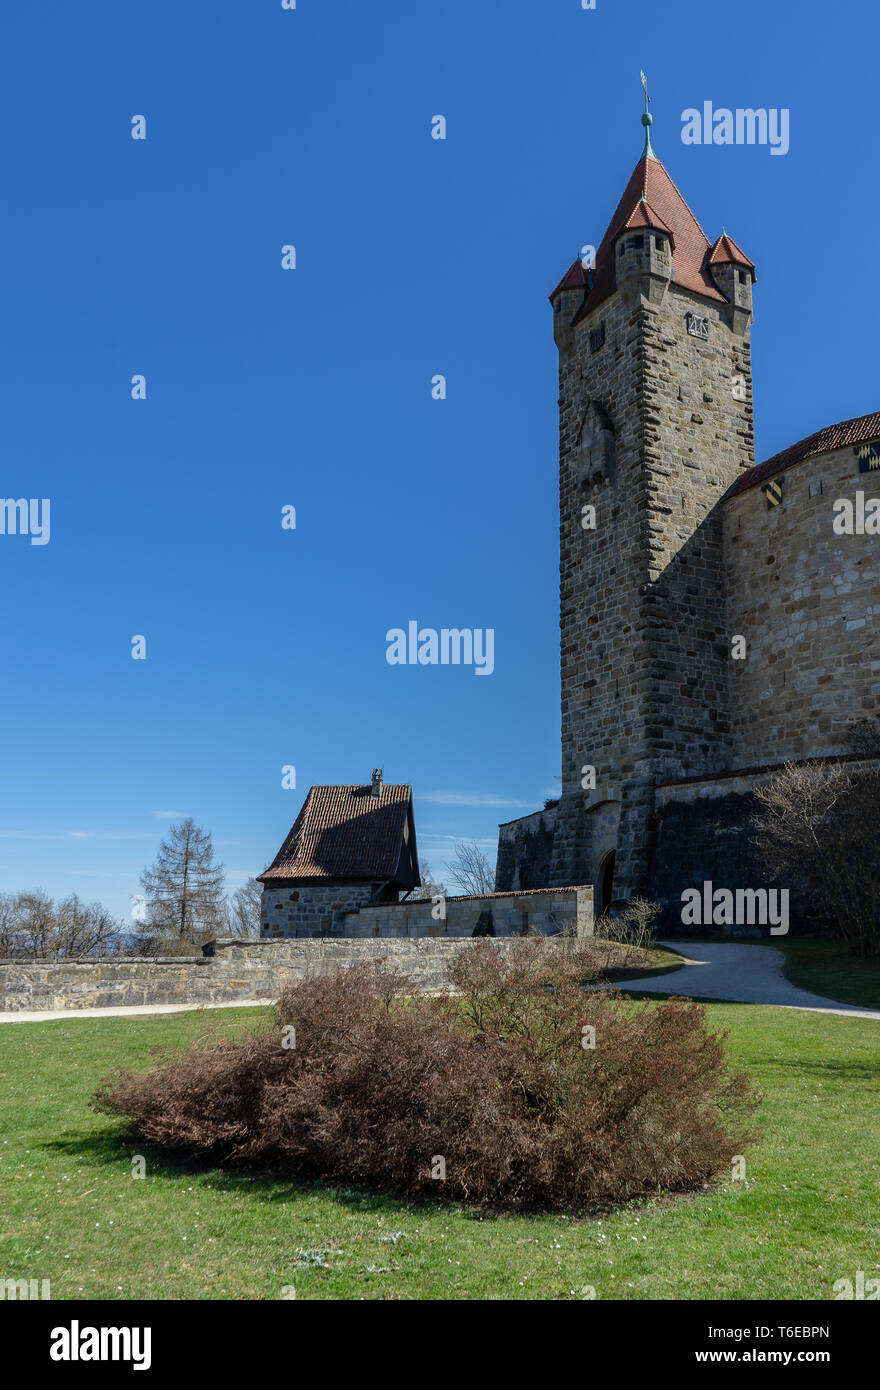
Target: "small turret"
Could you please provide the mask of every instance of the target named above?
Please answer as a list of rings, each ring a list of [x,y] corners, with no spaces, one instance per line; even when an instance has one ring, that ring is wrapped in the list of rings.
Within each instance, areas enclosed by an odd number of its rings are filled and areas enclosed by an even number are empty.
[[[646,200],[643,195],[615,239],[615,266],[616,284],[625,300],[631,301],[639,294],[643,294],[653,303],[661,303],[672,276],[674,238],[670,228]]]
[[[572,337],[572,322],[592,285],[592,270],[585,267],[582,260],[575,262],[551,294],[550,301],[553,307],[553,329],[555,342],[561,352],[570,346]]]
[[[741,336],[752,321],[752,284],[756,279],[755,266],[729,236],[724,231],[711,248],[706,264],[716,284],[729,302],[727,317],[733,331]]]

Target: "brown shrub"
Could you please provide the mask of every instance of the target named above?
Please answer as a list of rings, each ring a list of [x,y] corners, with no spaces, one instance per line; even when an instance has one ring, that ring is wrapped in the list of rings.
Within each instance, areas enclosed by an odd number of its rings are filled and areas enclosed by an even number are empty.
[[[94,1108],[128,1118],[145,1141],[226,1162],[252,1162],[290,1173],[492,1205],[537,1205],[569,1209],[701,1186],[748,1144],[747,1118],[755,1102],[747,1077],[728,1073],[720,1037],[707,1032],[702,1007],[679,1000],[656,1004],[624,1002],[616,991],[584,991],[581,981],[595,975],[595,962],[579,944],[524,939],[502,954],[492,940],[474,943],[457,954],[450,973],[459,995],[406,1000],[411,985],[402,974],[381,964],[356,966],[287,987],[278,1004],[272,1031],[240,1043],[193,1047],[141,1076],[125,1072],[100,1084]],[[283,1027],[295,1027],[296,1048],[281,1047]],[[583,1047],[585,1026],[595,1028],[595,1047]],[[443,1158],[445,1181],[431,1175]]]

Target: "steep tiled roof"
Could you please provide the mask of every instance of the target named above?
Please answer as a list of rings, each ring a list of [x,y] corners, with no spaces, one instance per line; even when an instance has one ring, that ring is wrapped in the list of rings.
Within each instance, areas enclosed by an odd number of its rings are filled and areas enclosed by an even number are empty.
[[[880,412],[859,416],[825,428],[800,441],[740,475],[727,491],[725,497],[730,498],[758,485],[767,479],[804,460],[850,445],[855,445],[880,439]]]
[[[631,230],[641,228],[648,228],[661,230],[669,235],[671,244],[674,250],[674,235],[671,230],[659,215],[643,197],[638,202],[621,230]]]
[[[411,787],[407,785],[382,785],[379,799],[371,796],[371,787],[367,786],[312,786],[295,822],[272,864],[258,877],[262,881],[280,879],[355,880],[359,879],[396,880],[406,834],[416,867],[416,884],[418,879],[411,805]],[[410,875],[406,873],[402,881],[404,887],[415,886],[406,880]]]
[[[706,265],[710,244],[684,199],[659,160],[650,156],[643,156],[635,168],[598,249],[592,274],[592,286],[574,321],[578,321],[605,300],[613,291],[615,283],[614,243],[633,215],[637,215],[640,202],[644,201],[674,239],[674,266],[675,282],[708,298],[724,302],[724,297],[713,282]],[[560,289],[588,285],[588,273],[577,260],[550,296],[551,301]]]
[[[754,264],[727,234],[723,233],[716,241],[711,250],[708,260],[709,265],[733,264],[742,265],[751,270],[753,281],[756,277]]]

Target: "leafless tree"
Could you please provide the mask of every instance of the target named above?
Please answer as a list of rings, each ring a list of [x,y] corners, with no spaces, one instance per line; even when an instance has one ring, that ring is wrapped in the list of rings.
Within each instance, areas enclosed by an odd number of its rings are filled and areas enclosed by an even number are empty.
[[[11,957],[15,955],[18,942],[18,933],[20,917],[19,904],[19,895],[5,892],[0,894],[0,957]]]
[[[240,937],[255,938],[260,936],[262,887],[255,877],[249,877],[231,896],[227,901],[227,912],[228,928],[231,933]]]
[[[494,872],[487,859],[475,840],[470,842],[459,842],[452,860],[445,865],[454,883],[465,893],[478,895],[494,892]]]
[[[421,883],[407,895],[407,901],[414,901],[429,900],[435,896],[446,894],[446,886],[441,882],[437,882],[431,866],[428,861],[420,859]]]
[[[83,904],[75,894],[55,903],[44,890],[33,890],[14,894],[0,895],[0,953],[16,958],[57,959],[76,957],[100,957],[117,951],[121,942],[120,923],[99,903]]]
[[[211,834],[197,826],[190,816],[179,824],[171,826],[168,837],[161,845],[155,863],[143,871],[141,881],[147,900],[149,934],[164,936],[176,935],[179,940],[194,942],[223,928],[223,866],[215,864]]]
[[[857,957],[880,956],[880,769],[869,761],[880,756],[880,743],[876,724],[857,725],[852,739],[859,759],[849,763],[787,763],[782,771],[754,793],[761,809],[753,819],[757,834],[754,842],[760,862],[782,885],[806,886],[813,904],[828,923],[833,934],[845,939]]]

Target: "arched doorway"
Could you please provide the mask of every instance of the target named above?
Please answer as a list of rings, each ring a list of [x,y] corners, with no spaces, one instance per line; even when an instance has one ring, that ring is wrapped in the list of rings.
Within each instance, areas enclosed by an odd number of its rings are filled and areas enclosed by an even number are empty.
[[[613,893],[613,881],[615,862],[615,851],[611,850],[602,860],[597,877],[597,892],[596,915],[601,915],[609,910]]]

